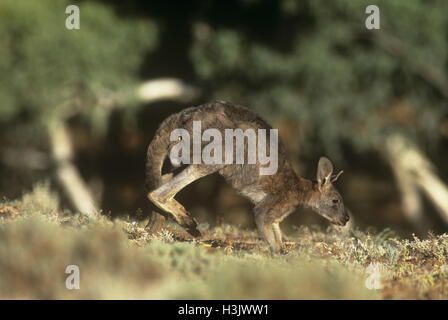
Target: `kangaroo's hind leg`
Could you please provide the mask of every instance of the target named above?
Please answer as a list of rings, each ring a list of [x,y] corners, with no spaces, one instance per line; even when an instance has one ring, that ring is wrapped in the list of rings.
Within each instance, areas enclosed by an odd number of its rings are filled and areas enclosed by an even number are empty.
[[[165,221],[165,216],[156,211],[153,210],[150,216],[147,224],[144,228],[151,234],[157,234],[163,226],[163,225]],[[162,175],[160,185],[166,182],[171,179],[173,175],[172,173],[170,173]]]
[[[164,211],[173,215],[174,219],[192,235],[196,237],[201,235],[197,228],[196,222],[188,215],[186,210],[179,202],[174,199],[175,195],[186,186],[198,179],[222,169],[223,165],[194,165],[194,164],[187,167],[179,173],[148,194],[148,198],[158,207]]]

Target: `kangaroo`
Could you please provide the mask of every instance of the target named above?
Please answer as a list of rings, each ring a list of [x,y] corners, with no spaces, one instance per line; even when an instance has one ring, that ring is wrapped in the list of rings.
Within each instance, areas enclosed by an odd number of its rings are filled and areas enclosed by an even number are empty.
[[[154,211],[152,219],[163,219],[158,225],[163,224],[164,218],[170,216],[195,238],[201,235],[194,220],[189,216],[186,210],[174,197],[179,191],[194,181],[208,175],[215,173],[220,174],[237,193],[251,201],[254,205],[255,222],[260,235],[267,243],[273,253],[283,252],[282,234],[278,224],[299,206],[309,207],[332,223],[342,226],[348,222],[349,218],[344,206],[342,198],[333,184],[343,171],[333,176],[333,164],[327,157],[321,157],[318,162],[316,182],[301,177],[296,174],[287,158],[284,146],[278,141],[278,168],[276,174],[266,175],[261,175],[259,169],[261,165],[258,161],[254,164],[194,164],[192,161],[176,174],[170,173],[162,175],[162,166],[172,147],[180,141],[170,141],[171,131],[181,127],[192,134],[193,128],[193,121],[201,121],[202,129],[214,128],[223,133],[225,129],[262,129],[271,130],[271,126],[253,111],[242,106],[236,105],[223,101],[217,101],[195,107],[190,107],[170,116],[162,122],[148,148],[146,163],[146,179],[147,197],[163,212],[159,213]],[[245,140],[245,154],[247,154],[247,144]]]

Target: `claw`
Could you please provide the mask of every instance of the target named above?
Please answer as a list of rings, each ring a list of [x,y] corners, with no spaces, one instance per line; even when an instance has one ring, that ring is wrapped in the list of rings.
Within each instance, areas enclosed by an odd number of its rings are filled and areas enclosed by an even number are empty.
[[[197,229],[197,225],[195,221],[193,219],[192,222],[188,225],[185,228],[188,233],[194,237],[200,237],[201,235],[200,231]]]
[[[201,235],[200,231],[195,228],[193,229],[187,229],[186,231],[191,235],[194,237],[201,237]]]

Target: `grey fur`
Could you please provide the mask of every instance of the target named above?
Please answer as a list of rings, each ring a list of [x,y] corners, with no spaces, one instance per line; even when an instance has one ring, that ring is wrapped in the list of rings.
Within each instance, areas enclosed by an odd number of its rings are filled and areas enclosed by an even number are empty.
[[[248,128],[259,129],[272,129],[270,125],[250,109],[222,101],[217,101],[212,103],[185,109],[169,117],[161,124],[148,148],[146,167],[146,184],[148,192],[148,198],[161,210],[163,215],[170,215],[193,236],[201,236],[195,222],[188,214],[184,207],[174,199],[175,194],[189,184],[200,178],[213,173],[219,173],[237,193],[250,200],[254,205],[255,220],[259,233],[268,244],[273,252],[282,252],[282,237],[279,223],[300,205],[312,208],[318,213],[337,225],[344,225],[349,220],[341,196],[331,183],[336,179],[332,176],[333,166],[328,158],[323,157],[319,160],[317,174],[317,182],[313,182],[304,178],[297,176],[286,156],[286,152],[280,141],[278,148],[278,169],[275,175],[259,175],[260,164],[230,164],[216,165],[194,164],[189,165],[177,175],[166,174],[162,176],[162,165],[171,148],[176,142],[170,142],[170,135],[173,130],[179,128],[185,128],[192,136],[192,124],[194,120],[200,120],[202,124],[202,130],[209,128],[217,128],[224,136],[224,130],[240,128],[244,130]],[[154,212],[155,218],[159,214]]]

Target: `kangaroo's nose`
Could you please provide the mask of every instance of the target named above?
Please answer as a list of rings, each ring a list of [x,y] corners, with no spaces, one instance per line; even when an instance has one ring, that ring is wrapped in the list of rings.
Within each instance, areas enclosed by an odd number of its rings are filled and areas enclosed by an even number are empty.
[[[343,219],[346,224],[350,219],[349,215],[346,214],[343,218]]]

